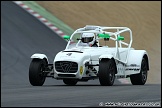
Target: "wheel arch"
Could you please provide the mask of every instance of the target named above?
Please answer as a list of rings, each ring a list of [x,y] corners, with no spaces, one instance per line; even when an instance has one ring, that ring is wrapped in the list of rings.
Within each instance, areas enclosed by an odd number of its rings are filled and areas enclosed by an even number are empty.
[[[37,53],[35,54],[34,54],[30,57],[33,59],[40,59],[45,60],[48,65],[49,63],[47,56],[45,54],[41,54]]]
[[[145,58],[145,59],[147,62],[147,68],[148,66],[147,70],[149,70],[149,57],[146,51],[144,50],[131,50],[129,55],[128,60],[126,64],[126,70],[128,70],[124,73],[127,75],[140,73],[141,67],[141,63],[143,58]],[[131,69],[133,69],[136,68],[140,70],[135,70],[137,71],[133,70]],[[130,69],[132,70],[129,70]]]

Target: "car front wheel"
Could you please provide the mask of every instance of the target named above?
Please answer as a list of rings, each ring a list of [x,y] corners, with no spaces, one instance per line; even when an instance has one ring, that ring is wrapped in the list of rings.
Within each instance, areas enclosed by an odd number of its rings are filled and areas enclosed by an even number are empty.
[[[115,61],[113,59],[107,60],[108,59],[104,59],[100,61],[99,66],[99,75],[98,73],[100,84],[103,86],[112,86],[114,82],[115,79],[116,67]]]
[[[47,77],[43,76],[43,72],[47,63],[46,62],[45,60],[39,59],[33,59],[30,65],[29,72],[29,80],[31,85],[36,86],[42,86],[44,83],[46,78]]]

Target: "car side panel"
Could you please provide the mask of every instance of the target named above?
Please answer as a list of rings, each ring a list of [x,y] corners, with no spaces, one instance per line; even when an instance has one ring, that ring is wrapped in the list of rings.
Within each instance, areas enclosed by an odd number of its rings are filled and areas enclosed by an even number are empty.
[[[140,73],[142,58],[145,56],[143,55],[147,55],[148,56],[147,52],[144,50],[130,50],[130,55],[129,53],[128,61],[126,65],[125,71],[125,75],[135,74]]]

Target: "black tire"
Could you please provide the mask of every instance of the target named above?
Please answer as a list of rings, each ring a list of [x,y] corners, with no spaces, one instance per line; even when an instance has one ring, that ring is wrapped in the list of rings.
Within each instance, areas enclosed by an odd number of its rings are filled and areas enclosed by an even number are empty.
[[[99,63],[99,75],[98,73],[100,84],[103,86],[112,86],[114,82],[115,79],[116,67],[115,61],[112,59],[108,60],[104,59]]]
[[[43,71],[45,67],[46,63],[47,64],[45,60],[39,59],[33,59],[30,65],[29,72],[29,80],[31,85],[36,86],[42,86],[44,83],[46,78],[47,77],[43,76]]]
[[[144,85],[146,83],[147,77],[147,62],[144,57],[142,60],[140,73],[138,74],[131,75],[130,78],[132,85]]]
[[[71,85],[72,86],[77,84],[78,80],[76,79],[63,79],[63,82],[67,85]]]

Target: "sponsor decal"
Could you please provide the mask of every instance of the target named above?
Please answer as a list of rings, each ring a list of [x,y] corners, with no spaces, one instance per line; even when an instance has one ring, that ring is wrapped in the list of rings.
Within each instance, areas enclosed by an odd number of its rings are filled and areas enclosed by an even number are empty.
[[[140,65],[135,64],[131,64],[126,66],[136,67],[140,67]]]
[[[141,69],[139,68],[126,68],[126,71],[129,70],[139,71]]]
[[[129,64],[131,65],[127,65],[126,70],[127,71],[128,70],[139,71],[140,69],[140,65],[134,64]]]
[[[73,53],[69,53],[65,55],[71,56],[72,54]]]
[[[83,72],[83,66],[80,66],[80,73],[82,76]]]

